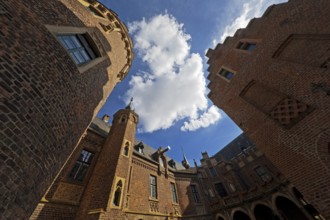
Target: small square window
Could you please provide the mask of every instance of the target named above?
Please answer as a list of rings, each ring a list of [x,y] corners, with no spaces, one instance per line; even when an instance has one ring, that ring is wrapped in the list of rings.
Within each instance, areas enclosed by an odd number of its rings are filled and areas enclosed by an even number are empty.
[[[86,34],[71,34],[69,35],[58,35],[57,38],[68,52],[69,53],[71,57],[77,65],[81,65],[90,61],[96,58],[97,57],[95,52],[94,51],[91,47],[88,41],[87,42]]]
[[[239,42],[238,46],[236,48],[241,50],[252,51],[255,49],[256,45],[255,43],[243,42]]]
[[[271,178],[271,177],[268,172],[266,168],[265,167],[257,166],[259,167],[255,168],[255,171],[260,178],[265,182],[269,181]]]
[[[226,69],[222,68],[219,72],[218,74],[223,77],[227,79],[227,80],[231,80],[234,76],[234,73],[233,72]]]

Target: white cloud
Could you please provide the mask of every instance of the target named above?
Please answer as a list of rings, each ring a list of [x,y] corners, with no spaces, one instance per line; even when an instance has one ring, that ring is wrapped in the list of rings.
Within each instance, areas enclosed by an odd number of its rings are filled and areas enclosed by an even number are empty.
[[[156,16],[148,20],[137,21],[129,24],[129,28],[133,36],[138,56],[148,65],[148,72],[141,72],[133,76],[129,83],[130,87],[126,94],[127,100],[131,97],[134,97],[133,106],[140,117],[140,123],[142,126],[139,131],[146,132],[152,132],[161,129],[167,129],[181,119],[188,120],[184,123],[188,126],[195,120],[201,120],[200,114],[207,111],[206,82],[203,71],[202,57],[198,54],[190,52],[189,35],[183,32],[183,24],[178,23],[174,17],[166,13],[165,14]],[[203,127],[207,127],[207,122],[203,122]]]
[[[236,4],[239,5],[243,5],[241,9],[238,17],[234,18],[232,22],[226,26],[225,27],[224,29],[219,30],[219,33],[217,37],[213,41],[213,46],[217,46],[215,45],[220,42],[222,43],[228,35],[229,36],[233,36],[237,29],[241,28],[245,28],[251,19],[255,17],[260,17],[264,12],[270,5],[285,2],[285,0],[250,0],[250,1],[243,4]],[[237,2],[242,3],[242,0]]]
[[[219,110],[216,106],[214,106],[214,105],[210,107],[208,111],[203,114],[198,118],[196,119],[192,119],[188,122],[184,122],[184,124],[181,128],[182,131],[193,131],[198,129],[202,127],[207,127],[217,122],[222,117]]]

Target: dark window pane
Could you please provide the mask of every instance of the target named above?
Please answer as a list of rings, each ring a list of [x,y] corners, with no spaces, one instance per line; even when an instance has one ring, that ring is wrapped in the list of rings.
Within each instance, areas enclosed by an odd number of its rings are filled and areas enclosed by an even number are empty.
[[[191,185],[191,189],[193,196],[194,200],[196,203],[200,203],[200,199],[198,191],[197,192],[197,187],[195,185]]]
[[[177,198],[175,184],[173,183],[171,183],[171,187],[172,197],[172,201],[175,203],[177,203]]]
[[[254,50],[256,46],[256,44],[252,44],[248,43],[245,49],[245,50],[250,51]]]
[[[229,80],[231,80],[233,77],[234,75],[235,74],[225,69],[221,69],[218,74],[224,77]]]
[[[72,169],[69,175],[70,178],[78,181],[83,181],[84,178],[87,172],[91,162],[94,154],[88,151],[84,150],[82,150],[78,159]]]
[[[215,188],[218,193],[221,197],[224,197],[228,195],[227,192],[222,183],[217,183],[216,185],[215,183]]]
[[[209,168],[211,175],[212,176],[214,177],[218,175],[217,174],[214,167],[210,167],[212,168]]]

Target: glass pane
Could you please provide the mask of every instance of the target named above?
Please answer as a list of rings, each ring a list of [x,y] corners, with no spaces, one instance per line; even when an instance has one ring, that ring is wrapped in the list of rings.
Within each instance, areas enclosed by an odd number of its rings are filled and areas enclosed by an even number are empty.
[[[76,163],[72,169],[69,175],[69,177],[74,179],[76,175],[76,174],[78,171],[81,164],[80,162],[76,162]]]
[[[71,35],[73,36],[70,36],[72,41],[76,48],[81,47],[82,47],[82,46],[76,35]]]
[[[246,48],[246,50],[251,51],[255,49],[256,45],[257,44],[248,44]]]
[[[83,164],[80,168],[77,174],[75,179],[81,181],[83,181],[85,175],[87,171],[89,166],[87,164]]]
[[[150,177],[150,183],[153,185],[155,185],[155,177],[151,176]]]
[[[75,46],[73,42],[70,37],[71,36],[63,36],[64,41],[67,49],[71,49],[75,48]]]
[[[85,60],[86,61],[90,60],[90,58],[85,49],[81,48],[83,49],[80,49],[80,51]]]
[[[234,75],[233,73],[229,72],[228,71],[225,77],[228,79],[232,79]]]
[[[73,54],[78,61],[78,64],[84,63],[85,61],[84,57],[83,57],[79,51],[75,51]]]

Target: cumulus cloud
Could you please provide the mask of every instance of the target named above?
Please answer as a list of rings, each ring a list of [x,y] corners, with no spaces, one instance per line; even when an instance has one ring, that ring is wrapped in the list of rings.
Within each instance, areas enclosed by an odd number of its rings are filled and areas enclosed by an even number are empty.
[[[134,22],[129,24],[129,29],[133,34],[133,38],[135,42],[135,48],[139,57],[147,64],[147,72],[139,72],[132,77],[129,83],[130,87],[126,94],[127,100],[131,97],[134,97],[133,106],[140,117],[140,124],[143,126],[138,131],[147,132],[152,132],[156,130],[169,128],[178,121],[184,119],[188,127],[192,125],[193,121],[204,120],[202,127],[207,127],[207,121],[201,118],[200,114],[207,111],[206,83],[203,71],[203,64],[201,56],[196,53],[191,53],[189,41],[191,37],[183,31],[183,25],[176,21],[174,17],[166,13],[154,17],[149,20],[143,20]],[[184,130],[193,130],[188,128]]]
[[[284,2],[286,1],[284,0],[250,0],[250,1],[243,4],[239,4],[237,5],[242,5],[242,7],[240,11],[239,16],[234,19],[229,24],[225,26],[225,28],[220,30],[217,38],[213,40],[213,46],[220,42],[222,43],[228,35],[229,36],[233,36],[237,29],[241,28],[245,28],[251,19],[255,17],[260,17],[264,12],[270,5],[279,3]],[[237,1],[241,3],[243,2],[239,1]]]
[[[182,131],[193,131],[198,129],[202,127],[207,127],[212,124],[216,123],[222,117],[218,108],[214,106],[211,106],[208,111],[202,114],[199,118],[190,120],[189,122],[184,122],[183,126],[181,128]]]

